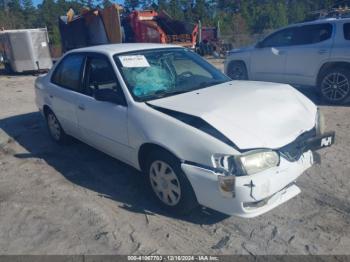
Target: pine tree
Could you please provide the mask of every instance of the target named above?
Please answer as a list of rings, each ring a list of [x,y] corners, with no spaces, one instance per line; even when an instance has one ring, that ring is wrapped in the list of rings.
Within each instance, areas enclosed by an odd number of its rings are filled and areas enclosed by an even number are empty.
[[[140,4],[141,4],[139,0],[125,0],[124,2],[124,6],[129,9],[132,10],[133,10],[140,6]]]

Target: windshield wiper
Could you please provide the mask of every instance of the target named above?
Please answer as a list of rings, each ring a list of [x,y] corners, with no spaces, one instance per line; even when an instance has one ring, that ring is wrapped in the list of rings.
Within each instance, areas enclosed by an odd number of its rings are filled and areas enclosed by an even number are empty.
[[[215,81],[206,81],[202,82],[197,86],[200,88],[204,88],[209,86],[214,85],[220,84],[226,82],[221,80],[217,80]]]
[[[167,90],[159,90],[155,92],[142,97],[142,100],[147,101],[145,100],[152,99],[156,99],[166,97],[171,95],[175,95],[191,91],[192,90],[179,90],[175,91]]]
[[[220,84],[225,82],[227,81],[217,80],[216,81],[212,81],[208,82],[206,81],[202,82],[195,88],[183,90],[179,90],[173,91],[173,89],[167,90],[161,90],[155,91],[155,92],[142,97],[142,101],[146,101],[150,99],[154,99],[163,98],[168,96],[180,94],[189,92],[194,91],[198,89],[207,87],[211,85],[215,85]]]
[[[169,94],[174,95],[184,93],[190,91],[188,90],[178,90],[174,91],[170,90],[159,90],[157,91],[153,94],[160,95],[171,95]]]

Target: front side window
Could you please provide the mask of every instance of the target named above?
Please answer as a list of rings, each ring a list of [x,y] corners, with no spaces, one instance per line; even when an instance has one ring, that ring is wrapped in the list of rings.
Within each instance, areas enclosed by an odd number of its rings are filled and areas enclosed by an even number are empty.
[[[275,47],[288,46],[293,44],[295,31],[294,28],[287,28],[289,29],[284,29],[275,33],[274,33],[266,38],[262,43],[262,47]]]
[[[296,35],[294,40],[294,44],[296,45],[300,45],[313,44],[317,43],[330,39],[332,34],[332,25],[328,23],[324,24],[307,25],[299,27],[296,31]]]
[[[52,79],[51,81],[55,84],[65,88],[77,91],[80,89],[81,81],[81,73],[84,62],[85,56],[80,54],[73,54],[66,57],[65,57],[55,70],[53,74]]]
[[[343,25],[343,29],[344,37],[346,40],[350,40],[350,23],[346,23]]]
[[[114,90],[116,92],[120,92],[120,90],[117,79],[114,72],[112,67],[107,58],[99,57],[93,57],[89,59],[87,65],[86,84],[85,93],[88,95],[93,96],[95,90],[110,89]]]
[[[183,93],[230,81],[230,79],[196,54],[186,49],[181,49],[176,48],[172,49],[165,49],[153,50],[130,52],[125,54],[115,55],[114,59],[119,69],[130,92],[136,101],[145,101],[178,94]]]

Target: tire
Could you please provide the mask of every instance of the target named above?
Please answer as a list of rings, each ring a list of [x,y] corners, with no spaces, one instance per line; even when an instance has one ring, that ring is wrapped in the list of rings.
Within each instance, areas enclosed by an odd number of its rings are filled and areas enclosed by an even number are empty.
[[[344,68],[338,67],[340,68],[336,68],[328,70],[322,74],[319,80],[319,91],[322,98],[329,103],[334,104],[340,104],[348,98],[350,94],[350,70]]]
[[[185,215],[190,213],[194,208],[198,207],[198,203],[195,194],[191,185],[181,168],[179,160],[171,154],[163,150],[159,150],[150,154],[146,162],[146,172],[151,190],[155,198],[162,208],[174,215]]]
[[[62,145],[67,143],[68,137],[61,126],[61,125],[58,120],[54,113],[50,110],[47,110],[46,115],[45,113],[46,119],[47,127],[51,138],[58,144],[60,144]]]
[[[231,79],[236,80],[248,80],[248,75],[246,66],[244,62],[240,61],[233,61],[232,63],[231,61],[228,67],[227,74]]]
[[[9,74],[13,74],[13,71],[11,65],[9,63],[5,63],[4,65],[5,71],[5,73]]]

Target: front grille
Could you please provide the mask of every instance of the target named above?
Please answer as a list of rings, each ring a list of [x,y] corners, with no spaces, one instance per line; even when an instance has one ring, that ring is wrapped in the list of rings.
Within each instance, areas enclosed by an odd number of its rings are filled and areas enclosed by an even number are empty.
[[[278,150],[281,156],[288,160],[288,161],[293,162],[298,161],[302,155],[306,150],[306,144],[305,142],[309,139],[316,136],[316,129],[314,128],[304,133],[303,133],[294,140],[294,141]]]

